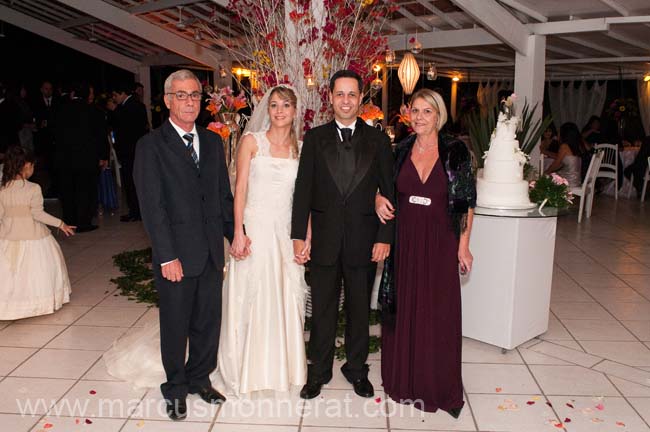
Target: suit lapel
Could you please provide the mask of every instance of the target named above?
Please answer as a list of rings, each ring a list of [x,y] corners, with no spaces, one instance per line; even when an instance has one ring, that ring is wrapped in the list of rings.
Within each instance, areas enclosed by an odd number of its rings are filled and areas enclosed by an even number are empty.
[[[163,131],[165,138],[166,142],[170,148],[179,158],[183,160],[196,170],[197,168],[195,163],[188,151],[183,140],[176,131],[169,121],[166,121],[163,126]]]
[[[356,150],[356,163],[354,175],[347,190],[347,197],[351,194],[365,176],[369,169],[374,158],[373,145],[367,140],[369,139],[365,132],[366,125],[363,121],[357,120],[353,137],[352,144]]]
[[[325,126],[324,135],[325,135],[321,145],[322,153],[328,167],[330,174],[334,181],[341,195],[343,195],[343,190],[342,185],[339,184],[337,172],[338,170],[338,153],[337,148],[338,142],[336,126],[333,120]]]

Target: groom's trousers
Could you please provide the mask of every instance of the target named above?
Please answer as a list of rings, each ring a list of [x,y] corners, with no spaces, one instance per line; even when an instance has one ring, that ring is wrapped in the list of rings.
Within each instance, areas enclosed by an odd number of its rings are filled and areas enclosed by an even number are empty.
[[[339,257],[337,264],[330,266],[310,264],[310,276],[312,311],[312,321],[309,344],[309,358],[311,363],[309,367],[310,378],[326,382],[331,378],[334,355],[341,284],[343,280],[345,302],[344,307],[346,319],[345,337],[346,362],[341,369],[348,381],[367,377],[368,369],[366,365],[369,345],[369,319],[370,297],[377,264],[371,263],[366,266],[348,266]]]
[[[161,353],[167,381],[160,386],[164,397],[169,400],[186,398],[188,392],[195,392],[210,385],[209,374],[216,368],[221,319],[221,304],[223,269],[217,269],[209,256],[202,273],[195,277],[185,277],[179,282],[172,282],[163,278],[161,270],[157,268],[154,275],[156,287],[159,294]],[[189,339],[189,356],[186,363],[186,350]]]

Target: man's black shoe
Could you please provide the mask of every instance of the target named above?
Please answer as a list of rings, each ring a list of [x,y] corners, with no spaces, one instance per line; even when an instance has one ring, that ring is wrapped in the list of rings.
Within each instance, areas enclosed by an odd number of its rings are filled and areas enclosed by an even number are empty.
[[[99,228],[98,227],[97,225],[86,225],[84,226],[80,226],[75,229],[76,234],[77,233],[81,233],[93,231]]]
[[[328,383],[331,379],[331,375],[326,379],[320,379],[308,378],[307,383],[303,387],[300,392],[300,397],[303,399],[312,399],[316,397],[320,394],[322,386]]]
[[[352,382],[354,390],[356,394],[362,397],[369,398],[374,396],[374,390],[373,386],[367,378],[361,378]]]
[[[226,397],[212,387],[207,387],[201,389],[197,391],[190,391],[190,393],[199,395],[202,400],[208,403],[215,404],[221,404],[226,401]]]
[[[175,421],[184,420],[187,416],[187,407],[185,399],[175,399],[171,400],[166,400],[166,410],[168,415],[171,420]]]

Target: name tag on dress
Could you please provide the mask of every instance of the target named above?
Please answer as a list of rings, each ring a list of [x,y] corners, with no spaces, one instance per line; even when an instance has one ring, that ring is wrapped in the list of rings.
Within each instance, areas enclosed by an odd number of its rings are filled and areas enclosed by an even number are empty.
[[[429,206],[431,203],[431,199],[425,197],[415,196],[410,196],[409,199],[409,203],[426,206]]]

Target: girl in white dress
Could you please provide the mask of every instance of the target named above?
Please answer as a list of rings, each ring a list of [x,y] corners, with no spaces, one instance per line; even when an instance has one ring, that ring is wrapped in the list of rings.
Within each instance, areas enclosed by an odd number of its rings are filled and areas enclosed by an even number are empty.
[[[223,288],[222,305],[222,319],[217,368],[210,378],[215,388],[230,395],[250,397],[254,394],[265,396],[289,391],[292,386],[301,386],[306,382],[307,366],[303,334],[306,289],[303,266],[295,263],[290,231],[293,190],[298,167],[299,146],[297,113],[301,110],[295,91],[287,86],[278,86],[268,91],[257,106],[245,130],[238,149],[234,212],[235,232]],[[156,387],[165,379],[159,352],[159,332],[157,323],[120,340],[104,356],[110,374],[133,383],[138,387]]]
[[[0,320],[13,320],[52,313],[65,303],[69,302],[71,287],[64,259],[61,250],[46,225],[57,227],[67,236],[73,235],[75,227],[69,226],[59,219],[50,215],[43,210],[43,197],[39,185],[28,181],[34,170],[34,158],[20,146],[10,147],[5,156],[2,179],[0,186],[0,282]]]

